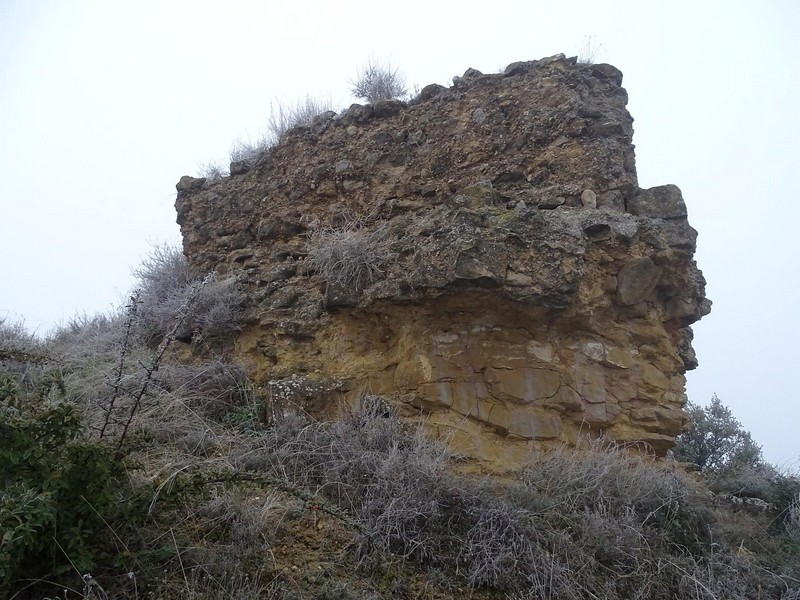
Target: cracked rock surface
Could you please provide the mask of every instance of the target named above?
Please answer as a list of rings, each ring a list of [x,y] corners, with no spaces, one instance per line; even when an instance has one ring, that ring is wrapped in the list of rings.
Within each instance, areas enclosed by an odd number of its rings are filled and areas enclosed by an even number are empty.
[[[279,144],[250,164],[237,163],[232,176],[214,182],[185,177],[179,182],[176,206],[189,265],[197,274],[210,270],[239,276],[249,291],[249,323],[236,341],[236,351],[264,382],[301,375],[339,382],[337,392],[314,406],[323,411],[339,400],[354,402],[365,393],[385,395],[407,411],[452,434],[456,449],[489,460],[512,462],[537,442],[574,441],[581,435],[603,433],[620,442],[645,442],[663,455],[685,425],[685,370],[696,367],[690,325],[710,311],[702,276],[693,259],[696,238],[680,190],[674,184],[640,190],[636,178],[632,122],[620,71],[609,65],[582,65],[561,56],[512,64],[501,74],[484,75],[471,68],[449,88],[428,85],[412,102],[387,101],[326,114],[285,134]]]

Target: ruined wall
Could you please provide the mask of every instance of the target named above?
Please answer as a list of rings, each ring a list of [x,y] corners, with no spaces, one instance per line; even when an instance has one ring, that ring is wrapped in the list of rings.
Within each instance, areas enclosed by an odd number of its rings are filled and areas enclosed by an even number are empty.
[[[580,65],[561,56],[511,65],[501,74],[485,75],[470,69],[449,88],[428,85],[413,102],[386,101],[319,116],[311,125],[290,130],[276,147],[251,164],[233,163],[230,177],[216,182],[184,177],[179,181],[176,208],[191,269],[236,274],[246,283],[251,302],[249,323],[237,340],[237,350],[264,382],[301,374],[338,380],[343,397],[354,402],[363,392],[387,395],[411,414],[423,412],[430,423],[455,431],[454,443],[473,455],[510,460],[533,441],[574,441],[581,433],[602,431],[619,441],[645,441],[663,454],[684,426],[684,373],[695,366],[689,325],[709,312],[702,275],[693,261],[696,233],[689,225],[681,191],[672,184],[643,191],[637,184],[630,117],[621,72],[609,65]],[[349,260],[354,269],[337,278]]]

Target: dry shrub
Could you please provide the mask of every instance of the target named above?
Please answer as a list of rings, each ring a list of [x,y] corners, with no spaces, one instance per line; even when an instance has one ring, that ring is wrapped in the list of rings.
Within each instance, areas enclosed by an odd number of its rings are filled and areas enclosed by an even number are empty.
[[[299,100],[293,105],[286,105],[277,100],[270,103],[270,115],[267,126],[269,144],[277,143],[286,132],[295,127],[300,126],[310,125],[315,117],[334,110],[331,98],[316,98],[308,95]]]
[[[202,163],[198,166],[198,170],[197,174],[199,178],[204,178],[211,182],[218,181],[229,175],[229,171],[217,161],[213,161],[206,163]]]
[[[0,318],[0,366],[4,372],[15,377],[17,385],[25,392],[32,392],[36,386],[41,384],[43,372],[40,366],[48,360],[46,349],[41,341],[33,334],[29,332],[22,321],[13,322],[6,318]]]
[[[254,402],[253,387],[241,365],[216,358],[197,360],[191,364],[163,360],[163,351],[185,312],[194,318],[192,331],[201,331],[203,336],[231,335],[227,327],[236,320],[234,301],[238,300],[238,292],[211,284],[186,283],[188,276],[184,261],[177,251],[161,248],[140,270],[145,299],[140,302],[133,298],[127,308],[127,314],[78,316],[56,330],[47,342],[48,352],[61,368],[68,399],[83,409],[87,426],[102,436],[117,428],[117,421],[130,419],[135,428],[148,430],[164,441],[176,442],[187,451],[203,454],[214,448],[216,422],[222,420],[229,412]],[[155,349],[155,341],[162,343]]]
[[[265,135],[261,137],[255,142],[246,141],[239,139],[233,144],[229,152],[229,157],[231,162],[244,162],[252,165],[256,160],[272,146],[274,142],[271,138]]]
[[[263,592],[267,585],[267,574],[271,569],[272,522],[285,511],[279,498],[275,494],[260,495],[246,489],[226,489],[222,487],[211,489],[206,498],[195,498],[174,516],[181,521],[181,527],[169,528],[161,543],[170,547],[171,558],[161,566],[163,577],[150,583],[158,597],[191,600],[220,600],[234,598],[245,600],[264,598]]]
[[[36,339],[34,335],[27,330],[23,321],[11,321],[6,317],[0,317],[0,349],[12,348],[29,348],[37,346]]]
[[[112,394],[115,386],[119,389],[135,389],[140,381],[142,371],[141,364],[147,364],[152,352],[136,338],[125,341],[126,321],[123,314],[112,315],[76,316],[54,331],[47,341],[48,351],[61,367],[68,399],[83,409],[87,426],[91,429],[99,430],[103,420],[103,405]]]
[[[786,511],[790,505],[800,493],[800,480],[797,476],[790,473],[783,472],[768,464],[762,463],[755,466],[748,465],[727,469],[717,474],[712,473],[708,475],[709,488],[714,492],[720,494],[728,494],[743,498],[757,498],[772,505],[780,512]]]
[[[386,404],[368,397],[363,406],[331,424],[311,421],[299,414],[279,420],[261,439],[261,445],[233,460],[241,468],[261,471],[344,509],[362,535],[359,551],[363,570],[380,569],[388,554],[461,575],[472,587],[488,587],[526,598],[707,598],[780,597],[781,578],[711,543],[712,520],[693,484],[684,474],[616,446],[595,442],[581,449],[562,449],[532,456],[530,464],[510,484],[456,475],[444,443],[426,437],[421,429],[403,422]]]
[[[146,341],[151,344],[160,342],[173,325],[176,316],[181,310],[193,285],[198,285],[200,279],[191,277],[185,256],[179,248],[168,244],[156,244],[150,254],[133,273],[139,281],[139,299],[137,309],[137,328]],[[187,326],[177,333],[180,341],[199,340],[211,343],[223,342],[230,339],[240,329],[243,312],[244,295],[237,281],[231,278],[221,280],[211,273],[205,280],[193,304],[187,319]]]
[[[796,544],[800,545],[800,492],[787,509],[784,525],[789,538]]]
[[[254,386],[244,368],[238,363],[216,359],[188,364],[171,363],[164,366],[159,377],[163,389],[174,400],[182,403],[190,410],[204,419],[221,421],[232,411],[238,408],[254,405],[256,401]]]
[[[651,459],[600,439],[585,443],[582,447],[564,447],[555,449],[532,461],[521,473],[522,486],[513,492],[537,504],[537,509],[568,514],[578,514],[588,511],[599,511],[603,514],[628,518],[630,511],[634,511],[643,526],[655,526],[674,537],[673,541],[695,552],[699,552],[710,543],[711,514],[699,508],[701,503],[696,485],[684,473],[655,463]]]
[[[388,238],[386,234],[386,225],[382,223],[371,227],[358,220],[353,220],[341,227],[329,227],[316,229],[309,234],[308,241],[309,252],[306,261],[308,268],[319,273],[329,285],[359,290],[378,279],[382,274],[388,254],[387,250]]]
[[[354,97],[365,100],[371,104],[382,100],[397,99],[406,95],[405,78],[398,68],[388,63],[382,63],[371,57],[365,66],[361,68],[356,77],[352,82],[351,91]]]

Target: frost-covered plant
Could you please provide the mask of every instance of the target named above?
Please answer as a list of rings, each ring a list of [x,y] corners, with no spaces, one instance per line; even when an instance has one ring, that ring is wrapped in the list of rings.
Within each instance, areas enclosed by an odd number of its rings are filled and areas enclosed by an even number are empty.
[[[311,232],[308,239],[309,252],[306,262],[311,270],[320,273],[329,285],[360,290],[366,285],[375,281],[382,274],[387,255],[387,237],[385,224],[369,226],[357,220],[349,223],[342,227],[319,228]]]
[[[333,111],[333,105],[330,98],[316,98],[308,95],[292,105],[286,105],[277,100],[270,103],[270,115],[267,126],[268,134],[271,138],[270,143],[275,143],[288,131],[297,126],[310,124],[314,118],[328,111]]]
[[[172,325],[174,318],[185,301],[186,295],[193,284],[200,280],[191,276],[185,256],[179,248],[166,244],[154,245],[150,254],[133,273],[139,281],[139,300],[137,325],[144,337],[153,342],[160,341]],[[201,288],[194,302],[184,328],[178,332],[178,340],[187,341],[195,336],[207,341],[223,340],[231,337],[232,332],[238,331],[243,313],[243,295],[237,281],[233,278],[221,279],[213,273]]]
[[[401,98],[407,94],[407,90],[405,86],[405,78],[398,68],[388,63],[381,63],[371,56],[367,64],[362,67],[353,81],[351,91],[354,97],[363,99],[370,103],[374,103],[381,100]]]
[[[761,449],[753,440],[750,434],[733,415],[730,409],[722,403],[715,394],[707,407],[688,403],[686,409],[693,428],[677,437],[673,453],[678,460],[695,463],[704,471],[720,474],[727,470],[758,466],[761,461]]]
[[[107,550],[99,542],[107,523],[125,510],[119,499],[127,478],[124,456],[115,455],[111,446],[85,437],[80,412],[64,398],[64,387],[57,367],[32,364],[41,385],[26,390],[15,374],[6,370],[6,362],[0,357],[0,539],[0,596],[9,597],[14,589],[22,589],[20,580],[27,580],[26,588],[40,578],[49,582],[62,581],[76,569],[82,572],[93,567],[98,556]]]
[[[252,163],[273,145],[273,140],[266,135],[261,137],[255,142],[246,141],[239,139],[233,144],[229,152],[229,156],[231,163],[240,162]]]
[[[800,545],[800,492],[787,510],[787,514],[785,520],[785,528],[791,540]]]
[[[217,181],[229,175],[228,170],[215,160],[207,163],[201,163],[198,168],[198,177],[204,178],[210,181]]]

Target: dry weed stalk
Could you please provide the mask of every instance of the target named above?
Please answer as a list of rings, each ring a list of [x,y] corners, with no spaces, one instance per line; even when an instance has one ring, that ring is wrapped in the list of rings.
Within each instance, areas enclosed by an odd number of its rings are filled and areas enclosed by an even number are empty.
[[[131,334],[137,314],[136,305],[137,296],[133,297],[128,309],[128,316],[118,365],[112,385],[112,392],[103,407],[104,419],[99,435],[102,440],[113,430],[117,437],[116,458],[121,459],[124,453],[123,445],[134,418],[147,395],[155,374],[159,370],[166,352],[175,339],[177,333],[187,320],[201,291],[211,280],[211,275],[192,285],[187,292],[183,303],[175,316],[172,327],[164,337],[148,363],[140,363],[143,372],[136,387],[131,389],[123,385],[123,375],[125,371],[125,363],[132,345]],[[128,406],[122,406],[123,398],[128,400]]]

